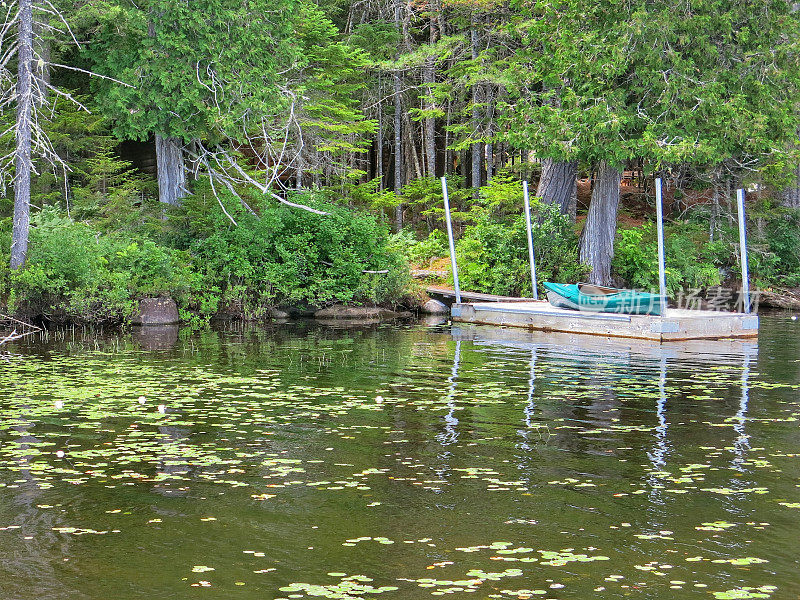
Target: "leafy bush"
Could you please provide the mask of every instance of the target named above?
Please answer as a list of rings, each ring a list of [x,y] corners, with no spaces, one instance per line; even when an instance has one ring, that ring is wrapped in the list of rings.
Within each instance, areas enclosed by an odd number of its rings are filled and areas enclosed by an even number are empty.
[[[493,177],[490,182],[479,189],[481,211],[487,210],[498,220],[504,221],[517,215],[524,204],[523,189],[518,177],[512,175],[507,171],[502,171]]]
[[[739,278],[738,229],[737,224],[721,226],[715,240],[711,241],[708,234],[708,213],[702,206],[689,213],[687,221],[670,223],[665,226],[665,253],[667,288],[669,294],[675,294],[681,289],[705,288],[721,285],[727,278]],[[778,285],[795,286],[800,284],[800,211],[777,208],[768,203],[750,205],[748,217],[748,259],[752,281],[759,287]],[[653,223],[645,223],[642,227],[617,231],[613,272],[632,287],[656,290],[658,285],[657,240]]]
[[[704,288],[720,285],[722,281],[721,269],[724,265],[718,259],[720,249],[724,244],[709,242],[707,232],[697,225],[689,224],[682,224],[665,228],[665,271],[668,294],[675,294],[682,289]],[[615,244],[615,254],[612,264],[614,274],[623,279],[628,286],[639,289],[658,290],[658,250],[655,227],[650,221],[638,228],[618,230]]]
[[[189,269],[187,254],[157,246],[153,241],[130,242],[103,235],[86,225],[62,216],[55,210],[49,209],[35,214],[32,219],[28,260],[25,269],[8,272],[4,256],[4,274],[0,276],[10,309],[48,315],[57,320],[118,321],[132,315],[138,298],[164,294],[185,301],[196,284],[196,278]]]
[[[401,231],[392,235],[390,239],[391,246],[403,254],[408,262],[413,265],[423,267],[434,259],[447,257],[449,253],[447,234],[438,229],[433,230],[428,237],[418,241],[411,229],[406,228]]]
[[[775,285],[800,286],[800,211],[795,209],[787,209],[766,205],[756,206],[751,215],[754,225],[748,232],[751,240],[748,255],[750,268],[757,285],[764,287]]]
[[[501,295],[531,296],[531,288],[525,216],[520,213],[506,223],[495,220],[489,208],[482,210],[476,207],[473,211],[474,223],[466,227],[456,246],[460,283],[464,289]],[[580,280],[587,271],[586,267],[580,263],[578,255],[578,239],[568,216],[560,214],[556,207],[543,204],[535,204],[533,239],[538,281],[542,292],[541,281],[568,282]]]
[[[267,306],[303,304],[316,306],[334,303],[383,303],[400,299],[408,282],[408,270],[401,254],[388,245],[388,231],[374,216],[344,207],[323,203],[307,195],[299,195],[292,200],[326,210],[329,215],[319,215],[267,201],[259,207],[253,199],[259,215],[246,211],[232,194],[219,197],[238,224],[234,226],[206,191],[201,190],[185,202],[184,206],[186,237],[192,240],[190,246],[196,268],[202,275],[205,289],[219,289],[225,303],[237,303],[248,316],[258,316]]]
[[[139,297],[169,295],[177,300],[186,318],[190,309],[206,318],[234,305],[241,314],[252,317],[262,315],[265,308],[279,304],[384,303],[401,299],[410,278],[402,254],[388,245],[388,230],[374,216],[344,207],[322,203],[312,197],[299,197],[294,200],[323,208],[330,214],[320,215],[268,201],[257,207],[258,215],[248,212],[232,194],[219,197],[239,225],[234,225],[201,183],[196,194],[169,217],[161,241],[183,247],[181,251],[142,236],[134,239],[99,232],[88,224],[76,222],[53,209],[46,209],[33,215],[27,267],[10,273],[5,254],[0,272],[0,296],[12,309],[69,320],[118,321],[132,315]],[[0,237],[4,250],[10,246],[10,218],[0,222]]]

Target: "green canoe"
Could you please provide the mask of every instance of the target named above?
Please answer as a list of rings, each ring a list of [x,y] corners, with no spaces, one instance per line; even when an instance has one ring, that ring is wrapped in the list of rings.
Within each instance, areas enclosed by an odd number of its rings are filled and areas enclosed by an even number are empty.
[[[587,284],[563,284],[544,282],[543,284],[547,291],[548,300],[553,306],[583,311],[649,315],[660,315],[662,303],[660,295],[630,290],[609,288]]]

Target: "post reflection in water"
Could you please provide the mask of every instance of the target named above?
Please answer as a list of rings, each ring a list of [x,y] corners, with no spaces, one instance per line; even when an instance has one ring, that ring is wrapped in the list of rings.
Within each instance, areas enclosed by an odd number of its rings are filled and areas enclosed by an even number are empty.
[[[457,429],[459,421],[455,414],[457,408],[455,400],[456,385],[461,357],[461,340],[457,340],[451,373],[447,380],[449,385],[448,392],[446,399],[446,404],[449,410],[444,417],[445,424],[444,430],[437,435],[437,439],[442,446],[448,446],[458,441],[459,435]]]
[[[534,397],[536,377],[537,348],[534,346],[531,350],[530,366],[528,384],[527,401],[524,410],[524,418],[525,428],[518,430],[523,440],[517,445],[524,450],[531,450],[530,440],[531,430],[534,425],[533,418],[535,410],[535,404]]]
[[[733,443],[733,447],[735,456],[732,462],[733,467],[739,470],[744,470],[743,465],[746,453],[750,448],[750,437],[745,431],[745,424],[747,419],[747,415],[749,400],[749,389],[750,365],[754,349],[749,347],[744,353],[741,378],[741,391],[739,404],[739,408],[735,416],[735,422],[733,429],[736,435]]]
[[[666,458],[669,452],[669,447],[667,435],[668,431],[668,423],[666,414],[667,406],[667,394],[666,390],[667,368],[667,357],[662,353],[659,366],[659,371],[658,388],[659,392],[656,404],[657,425],[655,429],[656,445],[648,454],[650,460],[653,467],[656,471],[661,471],[666,465]]]

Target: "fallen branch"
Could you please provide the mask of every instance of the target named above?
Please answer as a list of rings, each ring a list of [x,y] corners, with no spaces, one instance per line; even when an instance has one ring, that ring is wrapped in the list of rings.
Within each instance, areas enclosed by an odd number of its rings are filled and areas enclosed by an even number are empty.
[[[0,337],[0,346],[6,343],[20,339],[41,330],[39,327],[20,320],[0,313],[0,323],[5,322],[11,324],[15,324],[22,327],[22,331],[20,331],[15,327],[11,332]]]
[[[41,331],[42,329],[40,327],[13,317],[0,313],[0,322],[6,321],[20,325],[24,328],[29,329],[36,331]]]

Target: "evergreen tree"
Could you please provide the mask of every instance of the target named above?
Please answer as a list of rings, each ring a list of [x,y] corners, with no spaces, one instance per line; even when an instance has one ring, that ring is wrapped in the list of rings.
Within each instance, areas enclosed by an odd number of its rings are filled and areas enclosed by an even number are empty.
[[[621,168],[633,158],[643,159],[655,170],[690,163],[696,167],[714,169],[739,182],[746,172],[756,172],[784,156],[796,129],[794,110],[797,101],[796,24],[786,1],[762,0],[756,3],[733,3],[710,0],[678,5],[671,2],[624,2],[617,0],[520,2],[515,34],[518,50],[507,62],[507,74],[514,100],[503,115],[509,131],[507,137],[516,147],[532,149],[540,158],[562,164],[579,161],[598,173],[581,242],[581,256],[593,269],[590,281],[609,284]]]

